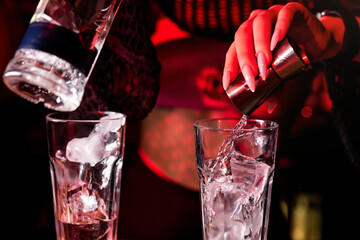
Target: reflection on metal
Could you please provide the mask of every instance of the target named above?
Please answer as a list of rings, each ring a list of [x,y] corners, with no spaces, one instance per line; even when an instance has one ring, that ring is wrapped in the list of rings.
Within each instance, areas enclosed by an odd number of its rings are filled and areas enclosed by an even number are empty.
[[[322,211],[321,207],[322,203],[322,196],[318,194],[308,193],[299,193],[294,196],[294,204],[291,210],[291,217],[290,234],[292,240],[322,240]]]

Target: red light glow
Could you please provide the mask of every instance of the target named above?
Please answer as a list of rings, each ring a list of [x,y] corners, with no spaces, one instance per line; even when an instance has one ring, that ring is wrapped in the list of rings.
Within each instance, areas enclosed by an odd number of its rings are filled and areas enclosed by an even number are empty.
[[[312,108],[308,106],[304,106],[301,110],[301,113],[302,117],[306,118],[310,118],[311,117],[313,113]]]

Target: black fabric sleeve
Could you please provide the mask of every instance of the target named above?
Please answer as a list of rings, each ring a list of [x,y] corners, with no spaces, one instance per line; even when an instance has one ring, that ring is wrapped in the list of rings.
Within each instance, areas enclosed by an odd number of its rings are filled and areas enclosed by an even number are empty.
[[[342,64],[324,63],[324,67],[328,86],[329,95],[333,103],[333,107],[332,111],[335,125],[338,131],[340,137],[345,147],[347,153],[352,163],[360,174],[360,63],[348,61]]]

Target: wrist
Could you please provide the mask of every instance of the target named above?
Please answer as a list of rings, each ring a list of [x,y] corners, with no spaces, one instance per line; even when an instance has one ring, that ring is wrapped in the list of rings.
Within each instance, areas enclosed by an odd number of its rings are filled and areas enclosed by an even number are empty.
[[[319,19],[323,26],[324,26],[325,30],[329,35],[329,40],[326,52],[325,52],[322,60],[330,59],[335,57],[336,56],[344,50],[344,46],[345,26],[343,21],[341,18],[333,16],[323,16],[319,18]]]
[[[327,31],[329,31],[331,38],[330,38],[334,43],[330,49],[329,53],[330,59],[324,57],[324,60],[335,63],[342,63],[347,62],[356,61],[359,56],[360,31],[359,24],[359,19],[354,14],[349,11],[343,9],[338,11],[325,11],[321,13],[318,17]]]

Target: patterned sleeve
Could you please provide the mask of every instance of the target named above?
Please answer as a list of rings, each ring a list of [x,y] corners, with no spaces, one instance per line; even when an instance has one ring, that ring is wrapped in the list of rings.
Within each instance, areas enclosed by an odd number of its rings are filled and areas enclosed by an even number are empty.
[[[92,74],[87,85],[82,103],[78,110],[109,110],[122,112],[133,118],[140,119],[144,118],[152,109],[155,104],[159,89],[159,80],[160,64],[157,59],[155,49],[150,40],[149,32],[147,30],[144,23],[144,17],[147,1],[139,0],[122,0],[120,7],[111,29]]]
[[[231,39],[233,38],[234,34],[242,22],[246,20],[250,15],[251,12],[256,9],[266,9],[276,4],[285,4],[289,2],[294,2],[294,0],[157,0],[162,8],[169,17],[182,28],[193,33],[213,37]],[[302,0],[304,1],[299,1],[312,11],[317,11],[319,7],[319,0]]]

